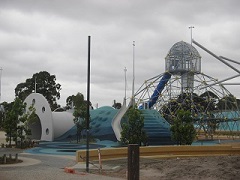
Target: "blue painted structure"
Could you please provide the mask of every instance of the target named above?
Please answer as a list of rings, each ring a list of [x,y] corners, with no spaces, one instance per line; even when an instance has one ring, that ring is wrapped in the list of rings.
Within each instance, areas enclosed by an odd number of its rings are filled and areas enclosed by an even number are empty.
[[[171,74],[167,72],[165,72],[162,78],[157,86],[148,102],[148,107],[151,108],[156,102],[160,94],[164,88],[166,84],[169,80],[171,78]]]
[[[174,144],[171,140],[170,126],[168,122],[160,115],[160,113],[155,110],[146,109],[144,110],[139,110],[141,111],[143,116],[144,116],[144,130],[145,130],[148,137],[148,144],[151,145],[163,145]],[[114,146],[116,145],[117,140],[111,125],[112,119],[113,119],[115,115],[119,110],[108,106],[104,106],[99,108],[95,110],[91,110],[90,113],[91,118],[90,123],[90,135],[100,141],[104,141],[108,140],[113,142]],[[67,132],[60,137],[55,140],[57,141],[62,141],[67,140],[76,139],[76,127],[74,126]],[[125,116],[124,118],[123,116],[121,123],[126,122]],[[83,132],[84,137],[85,136],[85,132]]]
[[[228,130],[233,131],[239,131],[240,129],[240,121],[239,116],[240,118],[240,112],[238,111],[221,111],[223,112],[215,113],[214,112],[214,117],[218,122],[219,120],[219,122],[217,130],[222,131],[230,131]]]
[[[170,124],[169,126],[169,124],[161,115],[159,112],[153,109],[145,109],[143,110],[139,110],[141,111],[143,116],[144,116],[144,130],[145,130],[148,137],[148,144],[151,145],[170,145],[175,143],[171,140]]]

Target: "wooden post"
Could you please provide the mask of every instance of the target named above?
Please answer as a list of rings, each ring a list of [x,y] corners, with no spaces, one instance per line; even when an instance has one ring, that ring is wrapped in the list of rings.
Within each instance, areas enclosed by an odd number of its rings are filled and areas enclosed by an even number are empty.
[[[3,164],[6,164],[7,162],[7,157],[5,153],[3,156]]]
[[[139,145],[137,144],[129,144],[128,147],[128,180],[139,180]]]
[[[100,148],[98,148],[98,152],[99,164],[99,171],[101,174],[102,170],[102,167],[101,154]]]
[[[16,153],[15,158],[15,162],[18,162],[18,153]]]

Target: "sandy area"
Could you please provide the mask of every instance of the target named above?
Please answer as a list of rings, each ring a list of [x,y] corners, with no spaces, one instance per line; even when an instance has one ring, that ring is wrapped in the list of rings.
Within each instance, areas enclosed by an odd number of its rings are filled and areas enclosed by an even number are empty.
[[[213,157],[195,157],[181,158],[159,159],[140,159],[140,180],[149,180],[149,179],[153,180],[157,179],[166,180],[202,180],[200,179],[209,180],[235,180],[239,179],[240,175],[240,156],[217,156]],[[102,174],[108,176],[114,177],[118,177],[126,179],[127,169],[127,160],[121,160],[119,166],[120,164],[120,169],[116,171],[106,171],[102,170]],[[116,163],[116,161],[107,161],[102,163],[112,164]],[[98,173],[97,171],[92,173]]]
[[[226,156],[225,155],[221,156],[209,156],[187,157],[179,157],[151,159],[149,158],[140,158],[140,180],[153,180],[157,179],[166,180],[236,180],[240,179],[240,155],[230,155]],[[127,159],[123,159],[121,160],[103,161],[102,164],[113,166],[111,167],[118,166],[120,167],[117,170],[113,171],[102,170],[102,174],[106,176],[115,177],[126,179],[128,167],[127,166]],[[231,145],[235,147],[240,147],[240,142],[232,143],[228,143],[225,145]],[[99,173],[97,170],[91,173]]]

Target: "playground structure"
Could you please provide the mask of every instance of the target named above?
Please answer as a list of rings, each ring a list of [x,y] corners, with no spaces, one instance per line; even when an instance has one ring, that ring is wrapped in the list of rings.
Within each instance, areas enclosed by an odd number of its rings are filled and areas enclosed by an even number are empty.
[[[212,137],[215,135],[227,135],[233,137],[240,137],[240,117],[239,112],[240,104],[240,100],[236,99],[224,86],[224,82],[240,76],[240,71],[225,61],[229,61],[233,63],[240,64],[237,62],[224,57],[219,57],[214,54],[193,40],[193,43],[238,73],[238,74],[220,81],[212,77],[201,72],[201,57],[196,48],[190,44],[182,41],[174,44],[165,58],[165,72],[149,79],[145,81],[139,89],[134,93],[134,101],[141,111],[144,118],[144,129],[148,137],[148,145],[169,145],[175,143],[171,139],[170,125],[178,110],[181,109],[190,110],[198,135],[203,134],[208,137]],[[73,140],[76,135],[76,127],[73,121],[73,110],[61,112],[52,112],[46,99],[41,95],[37,93],[32,93],[26,98],[27,108],[34,105],[39,120],[30,126],[32,133],[32,139],[51,141],[58,141]],[[116,146],[115,142],[121,141],[121,125],[127,118],[123,116],[132,104],[132,100],[127,106],[125,98],[124,102],[120,110],[106,106],[98,108],[94,110],[90,110],[90,135],[95,138],[101,141],[111,141]],[[83,135],[87,132],[82,131]]]
[[[33,123],[28,126],[31,130],[31,139],[47,141],[53,141],[58,138],[62,136],[65,132],[69,131],[74,125],[72,112],[67,111],[63,112],[52,112],[49,104],[43,95],[42,95],[38,93],[32,93],[24,101],[27,105],[26,109],[27,109],[31,106],[35,107],[37,118],[36,122]]]
[[[37,118],[36,122],[29,125],[29,127],[31,130],[31,134],[30,138],[32,139],[46,141],[73,141],[76,137],[77,128],[73,121],[74,117],[73,116],[73,109],[67,110],[68,111],[59,112],[51,111],[49,104],[43,95],[36,93],[32,93],[24,100],[27,105],[26,110],[31,106],[35,107]],[[117,112],[115,108],[105,106],[92,111],[91,109],[90,114],[91,118],[90,127],[91,127],[90,132],[92,136],[98,139],[103,140],[116,141],[111,123],[113,117]],[[83,136],[84,134],[87,132],[83,132]]]
[[[36,109],[37,121],[29,125],[32,134],[30,138],[35,140],[50,141],[72,141],[76,140],[76,133],[77,131],[76,126],[73,122],[73,110],[71,110],[60,112],[51,111],[50,107],[47,101],[41,94],[37,93],[32,93],[24,100],[27,105],[27,110],[31,105]],[[116,142],[120,141],[121,135],[121,123],[127,120],[123,116],[129,107],[125,103],[120,110],[107,106],[101,107],[90,111],[90,115],[91,119],[90,124],[90,135],[98,141],[98,142],[106,144],[106,142],[111,146],[117,146]],[[166,144],[174,144],[171,140],[170,134],[169,125],[163,117],[155,110],[147,109],[142,111],[145,117],[145,122],[144,126],[149,139],[149,143],[153,145]],[[86,136],[86,132],[82,130],[82,136]]]
[[[239,109],[240,105],[240,100],[236,99],[227,89],[223,84],[229,80],[240,76],[240,71],[225,61],[226,60],[239,64],[238,62],[222,57],[217,56],[193,40],[193,43],[238,73],[236,76],[230,77],[220,81],[201,72],[201,57],[195,47],[185,42],[181,41],[173,45],[165,59],[165,72],[145,81],[135,94],[135,99],[136,103],[140,109],[155,109],[171,124],[176,112],[180,109],[190,110],[194,119],[195,127],[198,134],[203,133],[208,137],[212,137],[215,135],[229,135],[233,137],[240,135],[240,113]]]

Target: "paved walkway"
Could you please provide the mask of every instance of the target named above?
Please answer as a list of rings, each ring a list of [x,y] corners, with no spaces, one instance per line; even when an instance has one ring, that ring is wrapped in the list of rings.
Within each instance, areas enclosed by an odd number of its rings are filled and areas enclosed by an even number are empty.
[[[48,179],[49,180],[67,180],[65,179],[73,180],[77,179],[86,180],[98,179],[99,180],[120,180],[120,178],[106,177],[108,176],[86,173],[86,164],[76,164],[74,156],[64,156],[42,155],[31,154],[25,153],[21,153],[18,158],[24,161],[17,164],[0,165],[0,179],[3,180],[33,180],[33,179],[44,180]],[[90,165],[90,173],[94,168],[96,171],[96,167]],[[74,172],[68,171],[65,170],[74,170]],[[103,167],[106,168],[112,168],[110,167]]]
[[[36,180],[34,179],[41,180],[67,180],[65,179],[72,180],[91,180],[95,179],[102,180],[121,180],[118,178],[108,177],[100,174],[98,175],[96,174],[86,173],[86,164],[80,164],[76,163],[75,159],[75,155],[70,155],[66,156],[62,155],[58,155],[51,152],[51,148],[46,148],[46,151],[50,152],[46,154],[40,153],[23,153],[22,150],[11,148],[0,148],[0,156],[11,153],[13,155],[18,154],[18,159],[22,160],[22,163],[12,164],[0,164],[0,180]],[[5,138],[5,132],[0,131],[0,143],[6,143]],[[96,171],[96,167],[90,164],[89,167],[90,173],[92,170]],[[104,166],[104,168],[111,170],[112,167]],[[66,168],[68,170],[74,170],[74,174],[69,171],[66,172]],[[50,153],[52,155],[46,155]]]
[[[3,156],[4,154],[8,155],[9,154],[15,155],[16,154],[22,153],[24,151],[22,149],[12,148],[0,148],[0,156]]]

